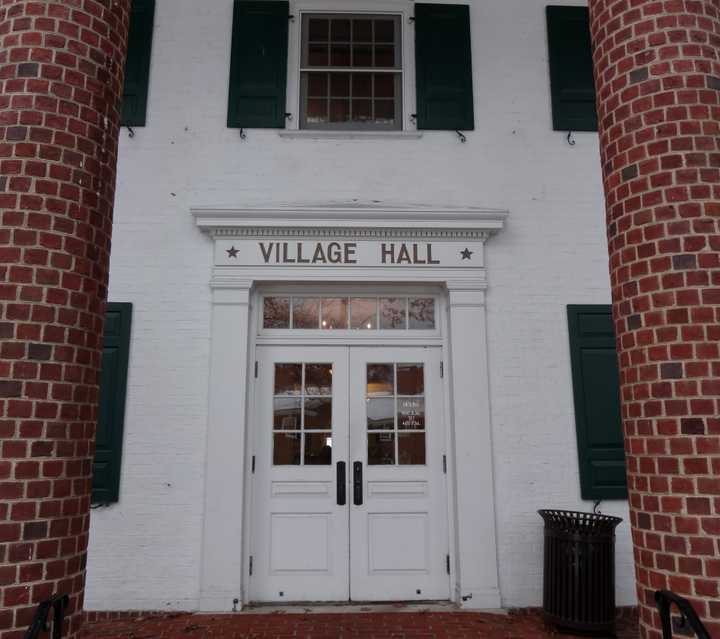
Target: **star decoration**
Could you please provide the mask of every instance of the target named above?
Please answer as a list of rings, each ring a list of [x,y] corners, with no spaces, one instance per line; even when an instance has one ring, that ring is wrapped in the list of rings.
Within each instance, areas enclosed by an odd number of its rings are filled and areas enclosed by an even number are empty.
[[[470,260],[473,253],[473,251],[471,251],[467,248],[460,252],[460,253],[462,257],[462,260]]]
[[[238,255],[239,252],[240,251],[233,246],[225,251],[228,253],[228,257],[236,259]]]

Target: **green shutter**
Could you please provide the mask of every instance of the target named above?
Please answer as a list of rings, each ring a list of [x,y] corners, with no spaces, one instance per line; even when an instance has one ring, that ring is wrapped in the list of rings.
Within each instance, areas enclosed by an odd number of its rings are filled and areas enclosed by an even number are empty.
[[[619,395],[619,380],[615,337],[610,305],[568,305],[568,318],[575,407],[575,415],[582,498],[590,500],[607,499],[622,499],[627,497],[624,448]]]
[[[588,7],[568,6],[548,6],[546,11],[547,19],[550,72],[553,119],[553,130],[568,131],[597,131],[598,127],[589,20]]]
[[[469,5],[415,4],[417,123],[418,130],[474,130],[474,114]]]
[[[150,65],[155,7],[155,0],[133,0],[130,18],[128,41],[128,50],[126,62],[121,118],[121,126],[139,127],[146,126],[146,116]]]
[[[285,128],[289,5],[287,1],[273,0],[259,1],[235,0],[233,23],[228,115],[228,128]]]
[[[100,403],[96,439],[96,448],[93,466],[92,503],[110,503],[118,501],[120,477],[129,348],[132,310],[132,305],[128,303],[108,303],[106,312],[100,385]]]

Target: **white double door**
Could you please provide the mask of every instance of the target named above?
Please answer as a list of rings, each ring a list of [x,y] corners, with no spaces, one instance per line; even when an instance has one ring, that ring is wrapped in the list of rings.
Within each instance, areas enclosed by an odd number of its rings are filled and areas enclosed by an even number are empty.
[[[258,371],[255,395],[250,554],[251,570],[249,595],[250,601],[395,601],[449,599],[448,518],[440,352],[438,348],[394,347],[281,347],[258,347]]]

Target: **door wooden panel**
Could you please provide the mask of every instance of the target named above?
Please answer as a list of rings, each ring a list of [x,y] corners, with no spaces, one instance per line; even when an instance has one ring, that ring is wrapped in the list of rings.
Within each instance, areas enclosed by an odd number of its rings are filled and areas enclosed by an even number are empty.
[[[310,601],[445,600],[449,598],[449,577],[445,566],[448,549],[446,478],[443,470],[444,432],[439,348],[299,347],[259,347],[255,418],[256,469],[253,476],[251,601]],[[338,461],[345,464],[345,483],[339,486]],[[361,470],[362,481],[355,483],[355,470]]]

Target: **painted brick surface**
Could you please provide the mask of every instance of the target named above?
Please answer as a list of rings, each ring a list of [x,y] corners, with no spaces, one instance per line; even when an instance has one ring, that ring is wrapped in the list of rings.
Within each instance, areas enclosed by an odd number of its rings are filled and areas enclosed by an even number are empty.
[[[715,638],[720,636],[719,587],[720,495],[720,253],[720,137],[720,6],[713,1],[678,2],[591,0],[591,7],[601,127],[601,150],[607,205],[607,220],[615,324],[618,341],[632,521],[643,637],[660,638],[659,619],[653,603],[653,590],[668,588],[690,599]]]
[[[593,505],[580,499],[565,305],[569,303],[609,303],[610,297],[597,134],[574,134],[578,144],[569,147],[563,133],[552,131],[544,6],[540,0],[500,0],[471,3],[476,127],[463,145],[454,134],[427,132],[421,139],[367,140],[282,139],[275,131],[250,130],[245,141],[225,127],[232,1],[158,0],[150,85],[148,124],[131,139],[122,131],[109,299],[135,303],[120,503],[93,512],[87,599],[89,609],[191,609],[197,604],[202,528],[208,373],[211,241],[194,228],[189,207],[349,201],[484,206],[511,210],[507,228],[488,243],[488,316],[497,517],[501,590],[505,606],[540,605],[542,577],[542,521],[535,511],[545,506],[589,510]],[[626,502],[605,502],[600,509],[626,519],[618,530],[618,604],[634,603],[633,569]]]
[[[70,595],[67,637],[76,637],[80,626],[88,539],[91,474],[98,395],[97,383],[110,246],[119,113],[117,107],[121,87],[129,1],[102,2],[96,0],[48,1],[1,0],[0,9],[0,385],[0,638],[22,638],[38,603],[56,593]]]

